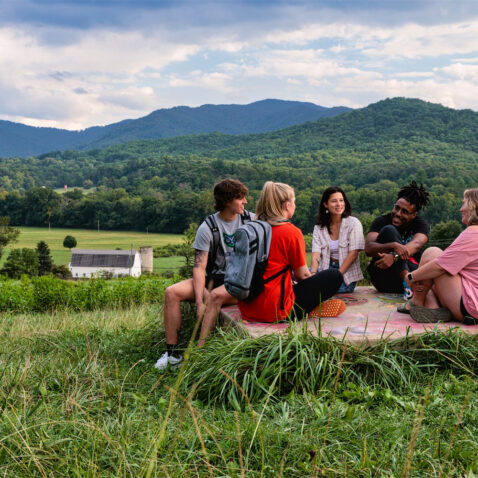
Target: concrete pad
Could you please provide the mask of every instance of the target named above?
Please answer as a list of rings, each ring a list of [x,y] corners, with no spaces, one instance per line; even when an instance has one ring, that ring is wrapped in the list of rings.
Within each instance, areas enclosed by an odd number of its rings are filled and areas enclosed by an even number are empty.
[[[338,340],[359,346],[373,345],[381,340],[392,340],[407,336],[414,336],[435,328],[445,331],[449,329],[458,327],[468,334],[478,334],[478,325],[466,326],[458,322],[452,322],[436,324],[418,324],[407,314],[398,313],[395,308],[404,301],[401,295],[380,293],[372,287],[357,287],[355,293],[339,294],[334,297],[345,301],[347,305],[346,311],[336,318],[309,318],[304,325],[316,336],[332,336]],[[289,323],[263,323],[251,322],[243,319],[237,306],[229,306],[222,308],[220,317],[223,325],[239,327],[249,335],[254,338],[269,334],[282,333],[289,327]]]

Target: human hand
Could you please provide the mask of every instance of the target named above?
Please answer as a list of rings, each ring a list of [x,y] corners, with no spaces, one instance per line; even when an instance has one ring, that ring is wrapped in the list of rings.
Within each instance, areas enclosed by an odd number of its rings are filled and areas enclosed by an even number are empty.
[[[375,262],[375,266],[381,269],[386,269],[390,267],[394,262],[394,258],[392,254],[386,253],[380,253],[377,255],[381,258]]]
[[[394,250],[395,253],[403,260],[407,260],[409,256],[409,254],[408,250],[405,245],[399,243],[395,243]]]
[[[202,302],[196,302],[196,314],[197,318],[201,318],[203,317],[205,312],[206,306],[207,305]]]

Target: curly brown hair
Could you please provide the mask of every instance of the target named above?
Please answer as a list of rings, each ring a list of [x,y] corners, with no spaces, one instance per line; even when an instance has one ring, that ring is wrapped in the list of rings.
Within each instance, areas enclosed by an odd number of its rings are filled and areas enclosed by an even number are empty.
[[[237,180],[226,178],[215,184],[213,192],[215,201],[214,206],[215,210],[220,211],[224,210],[227,204],[231,202],[232,200],[246,197],[248,193],[248,188],[244,184]]]

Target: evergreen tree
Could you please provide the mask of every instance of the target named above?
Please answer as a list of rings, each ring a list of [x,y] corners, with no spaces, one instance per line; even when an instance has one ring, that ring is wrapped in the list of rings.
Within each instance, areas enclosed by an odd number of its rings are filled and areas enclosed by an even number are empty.
[[[53,263],[49,248],[45,241],[40,241],[37,245],[36,250],[38,257],[39,262],[38,273],[40,276],[49,274],[51,272]]]
[[[13,249],[10,253],[1,272],[11,278],[18,279],[23,275],[34,276],[38,275],[39,262],[36,250],[27,248],[21,249]]]
[[[18,236],[20,231],[16,229],[9,225],[11,219],[7,216],[3,216],[5,217],[0,217],[0,257],[2,256],[3,250],[8,244],[16,242]]]

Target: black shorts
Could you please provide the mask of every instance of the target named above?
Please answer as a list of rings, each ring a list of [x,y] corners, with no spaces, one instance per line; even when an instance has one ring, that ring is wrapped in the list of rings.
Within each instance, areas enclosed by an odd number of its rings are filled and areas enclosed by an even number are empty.
[[[463,302],[463,298],[461,298],[460,303],[460,310],[464,318],[463,323],[466,325],[476,325],[478,324],[478,320],[471,316],[471,315],[466,309]]]
[[[205,284],[207,289],[210,290],[214,289],[224,284],[224,274],[218,274],[214,275],[206,276],[206,284]]]

